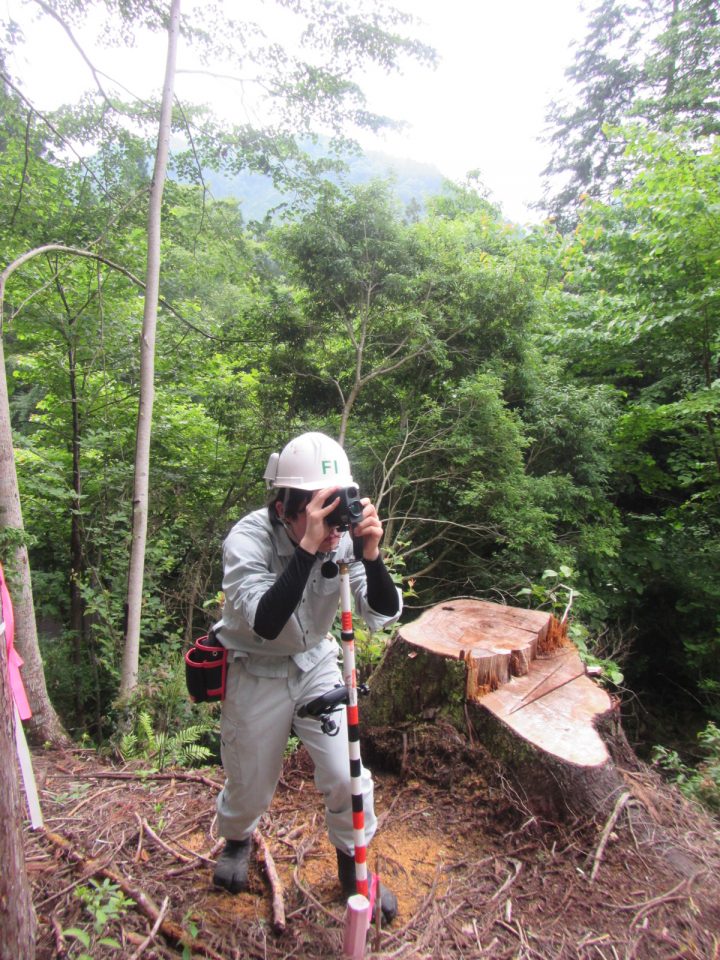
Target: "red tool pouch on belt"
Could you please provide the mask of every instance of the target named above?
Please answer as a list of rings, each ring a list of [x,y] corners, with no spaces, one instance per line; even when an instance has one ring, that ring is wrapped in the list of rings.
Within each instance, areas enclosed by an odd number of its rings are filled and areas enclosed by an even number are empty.
[[[224,699],[227,669],[227,651],[211,631],[209,635],[198,639],[185,655],[186,684],[191,699],[196,702],[220,701]]]

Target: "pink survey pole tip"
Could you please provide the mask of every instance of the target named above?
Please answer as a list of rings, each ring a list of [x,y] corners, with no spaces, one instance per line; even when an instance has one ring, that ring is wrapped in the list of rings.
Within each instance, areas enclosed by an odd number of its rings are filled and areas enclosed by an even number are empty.
[[[370,902],[366,897],[360,894],[356,894],[349,897],[347,901],[343,942],[343,957],[347,960],[361,960],[365,952],[366,938],[370,923]]]

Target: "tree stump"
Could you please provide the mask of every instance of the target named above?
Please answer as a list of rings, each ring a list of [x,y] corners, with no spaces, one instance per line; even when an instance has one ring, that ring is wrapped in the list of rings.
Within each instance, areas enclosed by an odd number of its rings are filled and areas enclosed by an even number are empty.
[[[414,622],[402,626],[370,679],[371,693],[362,706],[363,758],[403,772],[413,752],[448,783],[470,765],[482,774],[499,768],[514,805],[539,821],[604,823],[606,835],[622,813],[631,821],[634,840],[686,878],[703,872],[703,863],[685,841],[682,820],[687,803],[676,790],[671,801],[665,803],[663,783],[637,758],[622,730],[618,703],[588,675],[563,626],[549,614],[464,598],[434,606]]]
[[[399,728],[409,721],[447,720],[473,742],[481,742],[509,775],[524,804],[535,815],[557,821],[580,815],[603,815],[611,811],[625,785],[612,760],[609,741],[615,736],[623,746],[614,704],[609,694],[587,675],[578,652],[552,614],[470,599],[435,605],[414,622],[402,626],[371,680],[371,696],[362,710],[363,727]]]

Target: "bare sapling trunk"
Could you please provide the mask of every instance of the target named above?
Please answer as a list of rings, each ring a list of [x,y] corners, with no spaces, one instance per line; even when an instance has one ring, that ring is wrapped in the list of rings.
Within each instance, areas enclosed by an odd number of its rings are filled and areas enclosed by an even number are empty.
[[[149,201],[147,272],[141,347],[140,390],[136,443],[131,545],[126,606],[126,630],[120,686],[120,698],[127,697],[137,687],[144,572],[148,515],[150,448],[154,394],[154,374],[155,342],[159,293],[161,245],[161,207],[168,159],[180,10],[180,0],[172,0],[168,28],[168,50],[162,98],[156,155]]]

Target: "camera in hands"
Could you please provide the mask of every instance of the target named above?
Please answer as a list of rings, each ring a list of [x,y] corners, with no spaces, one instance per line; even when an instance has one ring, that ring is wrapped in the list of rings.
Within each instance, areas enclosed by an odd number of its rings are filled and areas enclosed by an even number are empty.
[[[340,501],[335,509],[325,518],[325,522],[331,527],[336,527],[341,530],[348,530],[363,519],[363,506],[360,500],[358,487],[354,486],[340,488],[327,499],[323,506],[327,506],[339,497]]]

